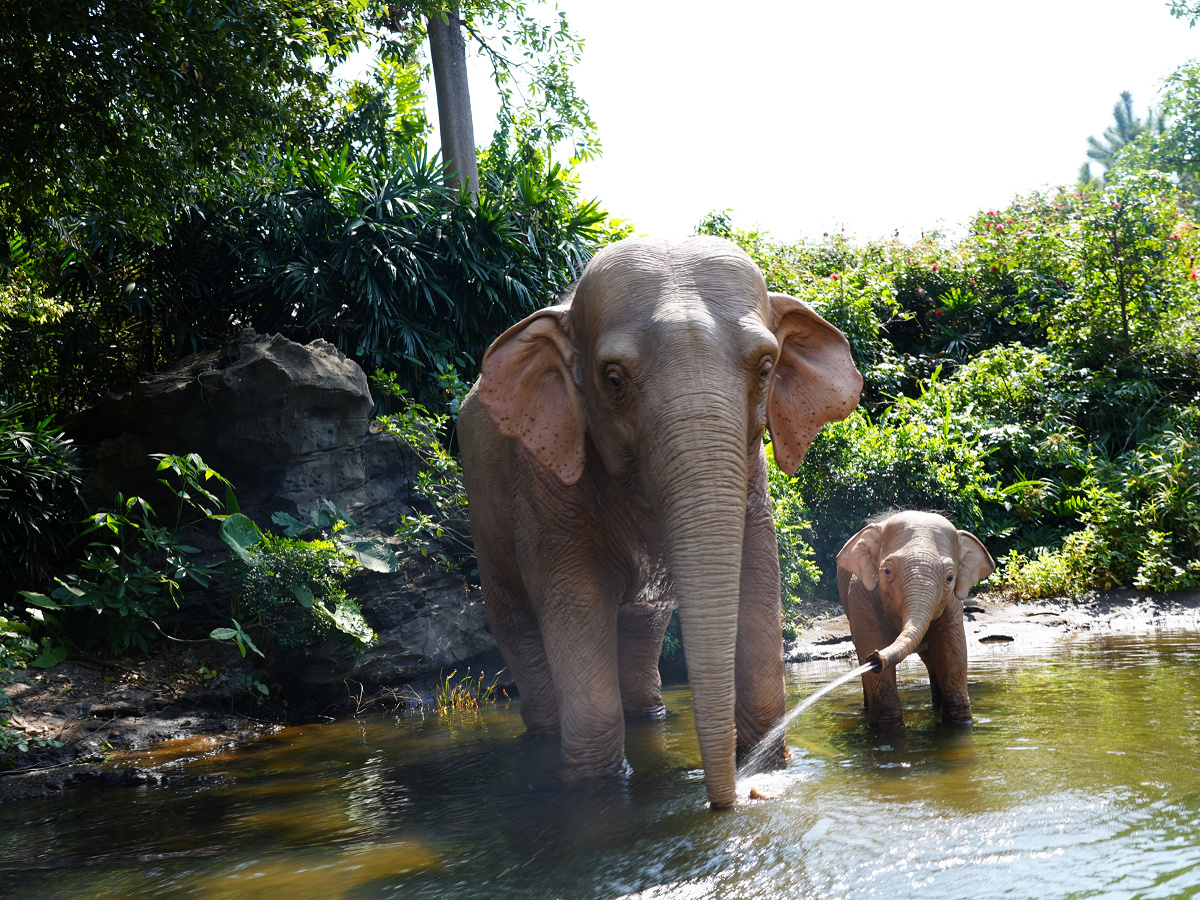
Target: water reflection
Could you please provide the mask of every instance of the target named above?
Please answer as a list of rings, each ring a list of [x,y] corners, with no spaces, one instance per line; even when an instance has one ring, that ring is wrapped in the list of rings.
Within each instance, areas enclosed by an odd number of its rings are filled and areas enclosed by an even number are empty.
[[[1152,638],[1104,638],[1021,657],[1007,644],[973,666],[970,687],[976,719],[971,727],[943,726],[931,709],[920,663],[902,665],[900,683],[908,730],[884,735],[867,730],[858,686],[849,683],[796,720],[787,734],[794,757],[784,770],[754,777],[776,799],[713,815],[707,809],[687,689],[670,689],[666,723],[630,722],[626,744],[635,775],[617,786],[565,790],[554,776],[560,759],[556,742],[525,736],[514,706],[456,718],[375,718],[279,731],[247,745],[194,741],[166,746],[143,758],[181,776],[165,788],[74,790],[62,798],[0,807],[0,883],[29,900],[90,897],[476,898],[865,897],[883,895],[946,897],[1193,896],[1200,887],[1200,653],[1191,634]],[[846,670],[843,663],[792,666],[788,686],[793,703]]]

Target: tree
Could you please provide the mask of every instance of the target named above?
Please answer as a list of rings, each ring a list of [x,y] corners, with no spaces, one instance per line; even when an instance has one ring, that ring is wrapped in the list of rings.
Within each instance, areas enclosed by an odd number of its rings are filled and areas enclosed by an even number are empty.
[[[447,185],[461,192],[465,190],[473,202],[478,199],[479,181],[466,63],[466,53],[458,2],[453,2],[449,7],[428,17],[427,28],[438,110],[443,159],[447,166]]]
[[[1165,122],[1151,107],[1144,122],[1134,114],[1131,92],[1123,91],[1113,109],[1114,124],[1105,130],[1100,140],[1089,135],[1087,155],[1101,164],[1106,172],[1112,167],[1120,151],[1144,132],[1160,136],[1165,130]],[[1089,179],[1091,174],[1089,167],[1086,173]]]
[[[74,0],[10,0],[0,10],[0,218],[6,226],[30,233],[52,216],[98,215],[152,232],[177,203],[195,195],[207,180],[216,179],[239,157],[304,140],[326,115],[332,67],[366,39],[369,22],[365,5],[326,0],[248,0],[235,4],[194,2],[190,0],[128,0],[116,4]]]

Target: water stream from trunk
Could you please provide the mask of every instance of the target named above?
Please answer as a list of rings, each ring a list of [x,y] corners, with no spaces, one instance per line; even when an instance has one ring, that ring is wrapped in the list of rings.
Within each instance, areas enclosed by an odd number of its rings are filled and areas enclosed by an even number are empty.
[[[811,694],[785,714],[781,721],[770,730],[743,761],[738,770],[739,780],[757,773],[778,742],[783,736],[793,720],[827,694],[839,687],[869,671],[877,668],[877,662],[868,662],[844,674]]]

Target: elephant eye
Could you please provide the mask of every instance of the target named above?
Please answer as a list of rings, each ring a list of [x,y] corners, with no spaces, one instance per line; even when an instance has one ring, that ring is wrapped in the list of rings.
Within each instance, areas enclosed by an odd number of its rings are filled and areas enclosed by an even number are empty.
[[[947,585],[951,585],[954,583],[956,576],[952,571],[945,576],[945,581]]]
[[[769,360],[761,366],[759,373],[759,377],[765,380],[770,376],[773,370],[773,365]]]
[[[609,365],[605,370],[604,379],[611,391],[615,394],[620,394],[624,389],[626,384],[626,380],[622,371],[617,365]]]
[[[891,566],[887,565],[882,568],[883,573],[886,577],[891,578],[893,574],[893,570]]]

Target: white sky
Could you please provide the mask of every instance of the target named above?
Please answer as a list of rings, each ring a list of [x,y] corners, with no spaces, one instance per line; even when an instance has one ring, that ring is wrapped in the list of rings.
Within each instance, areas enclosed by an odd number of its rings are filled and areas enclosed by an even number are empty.
[[[580,167],[583,189],[614,215],[631,220],[640,233],[668,237],[688,235],[707,211],[729,208],[738,227],[763,226],[779,239],[792,240],[842,228],[864,240],[899,230],[908,239],[931,227],[954,228],[980,209],[1005,205],[1019,193],[1073,181],[1086,156],[1086,138],[1108,128],[1120,91],[1131,90],[1139,117],[1155,99],[1160,81],[1179,64],[1200,54],[1200,31],[1170,16],[1165,0],[1008,0],[1004,3],[975,0],[793,0],[708,3],[679,0],[558,0],[586,47],[574,78],[597,123],[604,156]],[[494,129],[495,101],[484,62],[471,61],[476,143],[486,144]],[[431,90],[429,118],[437,122]]]

